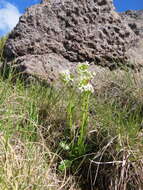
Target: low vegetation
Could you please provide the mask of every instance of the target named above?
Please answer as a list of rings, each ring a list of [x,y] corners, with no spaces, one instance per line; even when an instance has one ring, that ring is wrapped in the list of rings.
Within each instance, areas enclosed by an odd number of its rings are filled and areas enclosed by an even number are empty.
[[[2,56],[3,52],[3,47],[4,49],[5,42],[7,38],[7,36],[3,36],[5,37],[1,37],[0,40],[0,62],[4,61],[3,60]]]
[[[88,72],[88,64],[80,64],[77,71],[80,80],[79,81],[67,71],[61,74],[61,82],[62,88],[58,89],[53,87],[49,87],[35,83],[27,84],[23,83],[18,77],[11,73],[7,79],[0,77],[0,189],[7,190],[90,190],[143,190],[143,88],[141,75],[132,71],[122,71],[122,75],[116,75],[116,71],[111,72],[110,78],[105,79],[93,90],[91,82],[94,73]],[[3,44],[0,49],[2,53]],[[12,82],[15,77],[14,83]]]

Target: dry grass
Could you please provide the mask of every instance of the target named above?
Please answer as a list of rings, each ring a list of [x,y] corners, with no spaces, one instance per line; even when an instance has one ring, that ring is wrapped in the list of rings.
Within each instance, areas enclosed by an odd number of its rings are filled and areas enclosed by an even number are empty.
[[[71,95],[65,88],[59,90],[36,84],[32,84],[25,86],[19,79],[15,80],[15,84],[11,83],[12,74],[6,79],[0,78],[0,171],[0,189],[5,190],[99,190],[143,190],[143,95],[143,79],[142,71],[139,73],[128,70],[129,71],[117,70],[112,72],[107,69],[99,67],[95,67],[96,76],[93,82],[95,89],[95,93],[91,98],[88,113],[89,119],[85,144],[86,148],[85,154],[76,156],[75,149],[65,150],[60,146],[60,142],[65,142],[70,144],[70,133],[68,127],[67,106],[71,100],[74,105],[74,112],[72,116],[74,127],[74,135],[73,142],[77,141],[78,136],[81,123],[81,114],[80,99],[77,93]],[[64,172],[59,170],[60,160],[72,160],[71,168],[65,168]]]

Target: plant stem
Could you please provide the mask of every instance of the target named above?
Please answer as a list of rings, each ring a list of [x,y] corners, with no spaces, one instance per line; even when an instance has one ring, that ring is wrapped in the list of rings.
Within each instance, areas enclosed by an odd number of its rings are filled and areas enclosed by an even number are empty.
[[[83,99],[82,114],[82,123],[80,131],[80,134],[78,140],[78,148],[79,154],[82,154],[83,153],[85,149],[85,145],[84,145],[86,137],[86,132],[88,121],[88,113],[89,101],[90,95],[89,93],[85,93]]]

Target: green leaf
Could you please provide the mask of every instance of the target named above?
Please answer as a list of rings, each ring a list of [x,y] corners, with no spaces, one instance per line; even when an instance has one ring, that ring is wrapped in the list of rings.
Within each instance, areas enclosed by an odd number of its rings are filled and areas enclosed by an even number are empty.
[[[72,161],[68,160],[62,160],[60,163],[59,167],[57,168],[62,171],[63,171],[71,167],[72,163]]]

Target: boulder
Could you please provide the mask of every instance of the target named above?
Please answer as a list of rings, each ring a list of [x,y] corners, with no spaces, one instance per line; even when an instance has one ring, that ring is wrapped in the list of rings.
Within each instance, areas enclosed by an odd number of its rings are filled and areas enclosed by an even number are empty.
[[[143,10],[137,10],[139,11],[132,10],[128,10],[128,11],[120,13],[120,15],[134,32],[135,34],[142,38],[143,38]]]
[[[59,72],[64,69],[74,67],[79,62],[83,62],[87,61],[90,63],[108,67],[112,69],[121,64],[118,63],[128,64],[129,58],[128,51],[136,39],[137,37],[136,33],[131,29],[115,10],[115,9],[111,0],[48,0],[48,1],[44,0],[41,3],[28,8],[23,16],[21,16],[18,24],[10,34],[4,49],[4,57],[7,61],[7,65],[14,67],[19,71],[21,71],[29,75],[38,75],[36,76],[51,78],[50,80],[56,80]]]
[[[142,68],[143,64],[143,10],[134,11],[132,10],[128,10],[128,11],[121,13],[120,14],[121,17],[128,25],[135,34],[137,37],[135,43],[133,43],[130,47],[127,52],[127,55],[129,59],[133,64],[134,65],[141,66]]]

